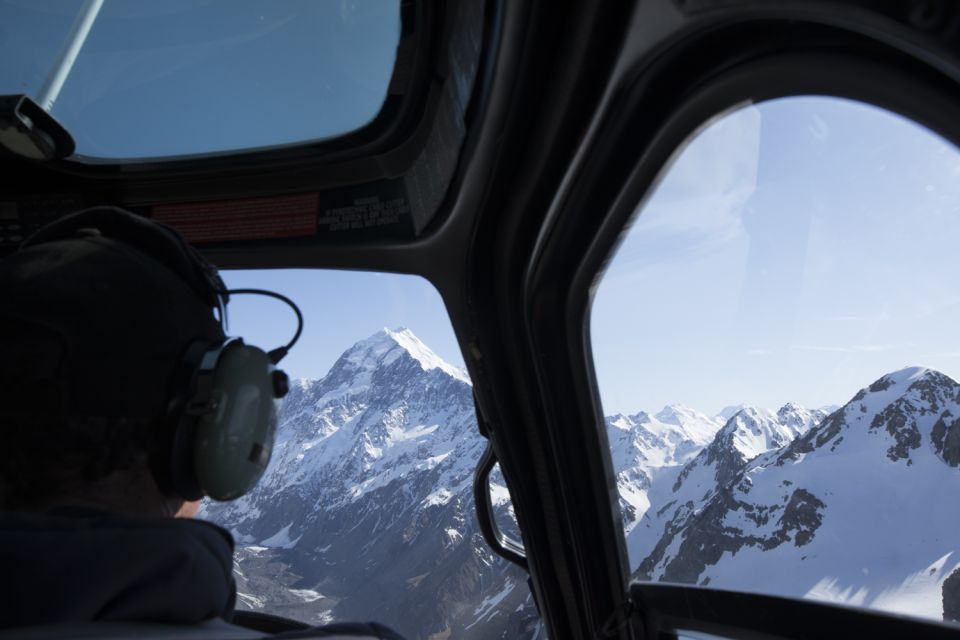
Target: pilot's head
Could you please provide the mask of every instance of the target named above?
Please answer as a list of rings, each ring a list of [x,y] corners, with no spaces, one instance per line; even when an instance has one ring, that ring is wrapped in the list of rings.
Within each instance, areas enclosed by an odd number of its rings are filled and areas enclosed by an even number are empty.
[[[224,288],[217,274],[175,231],[117,209],[101,207],[73,215],[46,227],[27,240],[20,250],[0,262],[0,433],[4,449],[0,457],[0,510],[40,510],[62,505],[80,505],[130,513],[171,514],[208,491],[196,476],[194,455],[199,432],[223,418],[223,394],[217,395],[213,378],[217,364],[223,369],[223,352],[229,350],[232,367],[255,366],[267,380],[274,369],[261,350],[243,345],[225,347],[221,321]],[[240,465],[263,468],[269,456],[273,425],[273,392],[257,419],[268,433],[254,443],[244,442]],[[234,478],[230,469],[227,481],[240,484],[221,491],[223,499],[247,490],[257,478]],[[215,433],[204,440],[208,448],[217,446]],[[246,392],[265,395],[264,388]]]

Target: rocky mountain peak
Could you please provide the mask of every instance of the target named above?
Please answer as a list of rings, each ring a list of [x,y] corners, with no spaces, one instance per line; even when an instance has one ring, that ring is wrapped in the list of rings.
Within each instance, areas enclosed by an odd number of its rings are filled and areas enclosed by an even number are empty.
[[[803,411],[803,408],[795,403],[791,402],[787,402],[777,411],[778,417],[785,416],[795,415],[799,412]]]
[[[653,421],[653,419],[648,412],[644,411],[640,411],[629,417],[634,422],[638,424],[644,424],[649,423]]]
[[[722,487],[738,475],[746,463],[760,455],[784,447],[809,427],[817,417],[822,417],[819,412],[807,410],[795,404],[788,404],[775,413],[767,409],[745,406],[731,416],[709,444],[688,464],[682,469],[673,487],[674,494],[679,491],[684,482],[693,477],[695,486],[700,487],[704,481],[703,476],[705,472],[710,482]]]
[[[960,385],[949,377],[935,370],[919,366],[910,366],[885,375],[859,391],[846,405],[831,414],[816,427],[794,441],[781,455],[778,464],[828,446],[831,452],[851,438],[880,435],[886,437],[886,456],[893,461],[903,460],[909,465],[913,463],[911,453],[919,448],[924,440],[929,438],[937,455],[948,464],[960,464],[960,424],[954,428],[960,408]]]
[[[858,403],[867,409],[861,413],[873,413],[878,412],[912,394],[914,400],[930,404],[932,410],[936,410],[936,406],[955,394],[958,386],[957,382],[940,372],[926,367],[918,366],[910,366],[882,376],[867,387],[861,389],[843,409],[845,411]]]
[[[416,361],[424,371],[438,369],[457,379],[469,384],[469,378],[463,369],[447,363],[422,342],[411,330],[402,327],[393,330],[385,328],[364,340],[358,342],[344,352],[331,371],[336,370],[338,365],[359,371],[370,370],[389,365],[400,358],[409,357]]]
[[[788,402],[777,411],[777,421],[782,425],[791,431],[794,437],[801,435],[817,425],[827,416],[827,412],[821,409],[807,409],[793,402]]]
[[[876,381],[870,386],[890,385],[906,383],[911,384],[916,381],[924,378],[933,377],[947,377],[937,371],[921,365],[910,365],[885,375]]]
[[[674,431],[684,440],[688,440],[692,443],[701,446],[710,442],[720,427],[720,422],[692,408],[678,404],[672,404],[666,406],[654,416],[656,422],[666,426],[666,430],[660,427],[659,431],[668,432]],[[669,427],[679,428],[674,430]]]
[[[735,451],[740,459],[745,462],[765,452],[782,447],[826,417],[821,412],[808,410],[794,403],[787,403],[775,413],[769,410],[755,407],[745,407],[729,419],[710,446],[715,448],[719,447]]]
[[[312,406],[324,405],[337,398],[347,403],[385,400],[389,397],[414,393],[436,392],[437,385],[461,385],[468,389],[471,383],[466,371],[443,360],[425,345],[409,329],[399,328],[394,330],[384,329],[355,344],[343,352],[325,376],[317,380],[298,381],[291,390],[291,394],[284,401],[285,405],[302,403],[307,411]]]
[[[670,404],[663,407],[660,411],[655,414],[656,419],[666,424],[671,424],[681,426],[686,422],[699,416],[699,412],[693,409],[680,404]]]
[[[605,419],[609,426],[622,431],[630,431],[634,425],[633,420],[622,413],[618,413],[611,416],[607,416]]]
[[[747,405],[742,404],[738,405],[732,405],[724,407],[715,417],[725,424],[727,421],[743,409],[747,407]]]

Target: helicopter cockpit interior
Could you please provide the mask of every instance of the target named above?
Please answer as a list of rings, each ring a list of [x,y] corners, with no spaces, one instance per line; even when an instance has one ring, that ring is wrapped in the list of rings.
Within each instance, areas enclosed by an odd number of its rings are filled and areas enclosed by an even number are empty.
[[[105,0],[0,0],[0,257],[11,255],[36,229],[85,208],[108,205],[169,225],[218,268],[230,287],[278,290],[304,309],[304,339],[286,362],[292,383],[282,406],[272,462],[258,488],[234,502],[205,502],[199,513],[234,534],[237,624],[262,631],[294,630],[348,620],[377,620],[410,638],[683,638],[960,637],[960,517],[952,506],[960,489],[960,290],[960,118],[960,5],[938,0],[623,0],[559,3],[536,0],[277,0],[268,2]],[[238,301],[230,321],[239,332],[286,334],[283,312]]]

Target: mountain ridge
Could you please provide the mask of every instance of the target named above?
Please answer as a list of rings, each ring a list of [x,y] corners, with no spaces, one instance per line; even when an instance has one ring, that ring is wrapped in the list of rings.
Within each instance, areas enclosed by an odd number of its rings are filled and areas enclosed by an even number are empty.
[[[204,506],[204,513],[234,531],[240,544],[236,568],[242,606],[283,612],[315,623],[363,617],[375,609],[378,618],[414,639],[442,632],[465,638],[518,637],[535,631],[538,619],[522,575],[491,553],[477,529],[472,497],[472,470],[485,444],[476,427],[470,382],[465,373],[439,358],[408,329],[382,330],[346,349],[323,378],[296,380],[283,407],[273,459],[263,481],[251,494],[232,504]],[[870,454],[906,473],[927,473],[930,454],[955,475],[960,458],[960,392],[953,380],[929,369],[913,367],[886,374],[831,413],[787,403],[775,411],[735,404],[713,417],[681,404],[605,417],[629,553],[639,576],[745,589],[769,572],[764,562],[781,567],[772,573],[790,576],[796,563],[809,567],[830,550],[811,555],[837,520],[836,513],[870,504],[869,493],[839,500],[837,488],[805,481],[807,475],[829,475],[837,453],[851,456],[852,431],[873,438]],[[760,584],[768,592],[893,608],[905,606],[906,591],[923,592],[927,609],[931,593],[940,588],[947,604],[950,574],[960,583],[960,550],[935,548],[929,558],[912,557],[869,584],[844,568],[843,559],[829,558],[842,571],[820,575],[801,588],[782,583]],[[498,518],[516,525],[506,486],[493,487]],[[891,492],[879,470],[853,466],[855,473],[874,473],[866,486]],[[789,474],[772,483],[766,479],[778,469]]]
[[[640,578],[685,582],[878,607],[893,611],[942,617],[941,593],[946,578],[960,567],[960,546],[953,542],[960,518],[934,510],[912,496],[943,496],[946,488],[960,489],[960,478],[950,461],[955,459],[960,386],[945,374],[921,367],[910,367],[882,376],[856,394],[848,403],[784,446],[761,454],[738,470],[701,502],[670,505],[660,538],[636,571]]]

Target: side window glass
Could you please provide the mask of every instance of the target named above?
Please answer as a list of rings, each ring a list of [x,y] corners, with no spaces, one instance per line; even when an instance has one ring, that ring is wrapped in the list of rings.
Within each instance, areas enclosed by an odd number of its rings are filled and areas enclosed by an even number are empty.
[[[960,620],[960,541],[954,500],[960,489],[960,261],[960,154],[955,146],[909,120],[861,103],[822,97],[796,97],[741,108],[710,121],[679,151],[638,214],[597,288],[591,319],[593,352],[617,482],[633,579],[676,582],[821,600],[947,620]]]
[[[493,554],[479,531],[473,499],[473,472],[486,443],[477,430],[471,386],[440,296],[425,280],[412,276],[355,272],[274,270],[225,273],[229,288],[270,288],[299,302],[306,320],[302,339],[282,364],[294,381],[281,409],[276,442],[266,474],[251,493],[234,502],[204,502],[199,515],[231,530],[237,542],[235,569],[239,608],[275,614],[314,624],[376,620],[411,638],[531,637],[539,621],[522,572]],[[284,307],[272,300],[239,295],[229,305],[229,332],[268,350],[285,342],[295,328]],[[505,485],[495,484],[500,510],[516,530]]]

